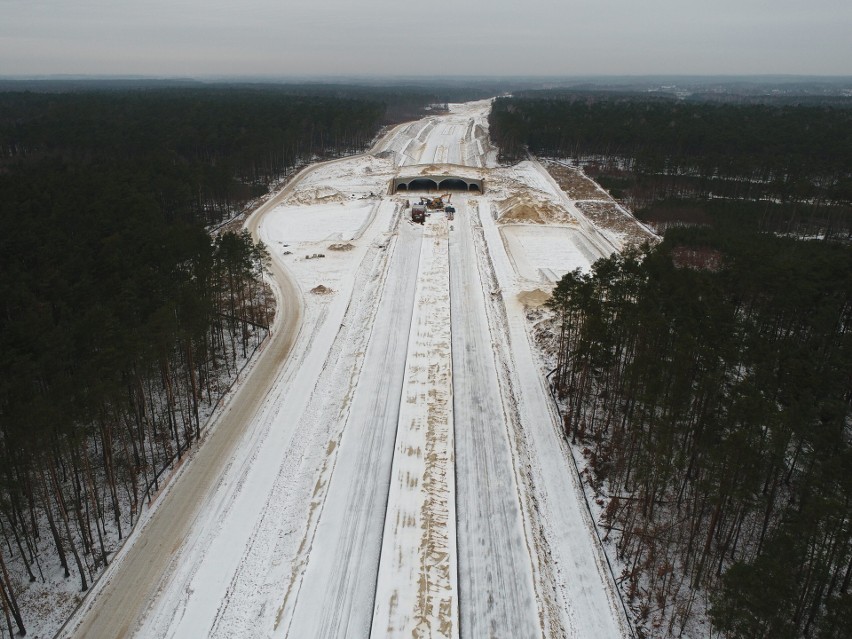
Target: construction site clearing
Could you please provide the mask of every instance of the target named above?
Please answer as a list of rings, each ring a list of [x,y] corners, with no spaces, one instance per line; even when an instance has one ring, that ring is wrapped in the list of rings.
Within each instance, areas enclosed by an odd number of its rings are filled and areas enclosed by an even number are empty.
[[[624,246],[637,247],[646,242],[653,242],[657,240],[649,229],[638,222],[635,218],[624,211],[620,205],[613,201],[577,201],[576,206],[589,220],[598,227],[607,229],[622,236]]]
[[[450,204],[452,193],[445,193],[436,197],[421,196],[418,203],[413,205],[408,199],[404,200],[403,207],[405,209],[411,208],[411,213],[410,217],[412,222],[420,224],[424,224],[430,210],[440,211],[444,211],[448,220],[453,220],[456,209]]]

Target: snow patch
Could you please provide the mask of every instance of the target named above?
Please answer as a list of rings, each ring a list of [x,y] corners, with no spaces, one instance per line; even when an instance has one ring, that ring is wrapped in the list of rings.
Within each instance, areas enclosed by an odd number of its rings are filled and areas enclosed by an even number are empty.
[[[369,216],[373,203],[353,202],[325,204],[309,206],[294,206],[284,205],[277,207],[270,212],[265,223],[269,233],[275,236],[279,243],[316,242],[333,239],[337,239],[347,241],[353,239]]]

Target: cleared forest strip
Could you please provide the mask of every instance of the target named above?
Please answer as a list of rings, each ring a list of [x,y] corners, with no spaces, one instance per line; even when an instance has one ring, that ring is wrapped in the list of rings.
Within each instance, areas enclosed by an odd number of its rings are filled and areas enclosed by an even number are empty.
[[[531,544],[539,561],[536,574],[543,617],[546,623],[552,624],[548,636],[564,636],[580,639],[588,637],[625,637],[629,631],[619,608],[617,591],[594,533],[594,524],[582,503],[581,489],[571,467],[567,445],[561,441],[556,412],[548,393],[540,366],[528,337],[524,306],[516,299],[520,291],[512,274],[513,268],[493,216],[481,213],[480,219],[487,258],[501,287],[499,298],[493,295],[491,304],[501,331],[505,331],[504,355],[512,367],[504,372],[513,391],[520,423],[516,428],[520,461],[525,467],[528,514],[531,520]]]
[[[592,200],[609,199],[608,194],[596,183],[585,175],[580,169],[568,166],[556,161],[542,159],[541,163],[554,178],[571,200]]]

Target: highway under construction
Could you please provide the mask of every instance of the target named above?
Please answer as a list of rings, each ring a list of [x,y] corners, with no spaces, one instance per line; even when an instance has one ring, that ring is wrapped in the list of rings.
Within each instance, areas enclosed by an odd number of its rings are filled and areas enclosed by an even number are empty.
[[[536,637],[609,638],[627,636],[628,629],[613,580],[592,523],[525,319],[530,301],[546,295],[561,275],[621,248],[621,238],[591,224],[537,161],[499,167],[486,130],[490,101],[452,105],[449,113],[394,127],[367,154],[308,167],[250,217],[248,228],[269,247],[273,260],[271,281],[280,305],[273,335],[195,458],[176,476],[149,517],[137,530],[68,628],[70,636],[211,637]],[[411,219],[422,200],[423,220]]]

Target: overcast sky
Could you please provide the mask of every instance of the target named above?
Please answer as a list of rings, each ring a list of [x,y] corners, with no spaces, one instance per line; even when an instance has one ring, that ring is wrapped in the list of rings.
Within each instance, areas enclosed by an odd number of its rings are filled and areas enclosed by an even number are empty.
[[[418,2],[379,0],[65,0],[0,0],[0,75],[79,74],[136,74],[166,76],[252,75],[464,75],[699,74],[789,74],[852,75],[852,0],[430,0]]]

